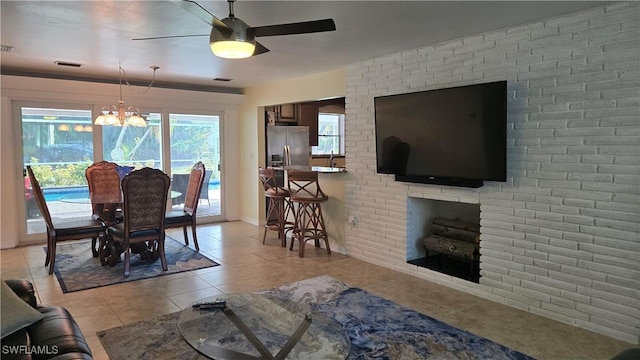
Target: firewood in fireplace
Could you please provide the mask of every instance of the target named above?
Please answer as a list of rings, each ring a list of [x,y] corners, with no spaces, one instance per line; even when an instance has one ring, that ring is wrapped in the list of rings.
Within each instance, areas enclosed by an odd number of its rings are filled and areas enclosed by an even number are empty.
[[[474,243],[479,243],[479,235],[480,227],[479,225],[463,221],[459,218],[453,219],[439,218],[435,218],[432,223],[431,228],[431,234],[442,236],[448,238],[461,240]]]

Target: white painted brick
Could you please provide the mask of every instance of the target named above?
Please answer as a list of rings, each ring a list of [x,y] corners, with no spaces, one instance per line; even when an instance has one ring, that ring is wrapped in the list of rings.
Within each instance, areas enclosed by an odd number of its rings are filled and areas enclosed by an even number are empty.
[[[617,276],[625,277],[634,280],[640,280],[640,263],[635,260],[630,260],[604,255],[594,254],[594,262],[603,265],[608,266],[607,270],[610,275]]]
[[[633,293],[632,297],[640,299],[640,297],[634,294],[640,289],[640,280],[634,280],[620,277],[611,275],[607,279],[608,285],[618,286],[619,292],[621,288],[625,289],[621,291],[629,291]]]
[[[623,250],[615,248],[611,248],[594,244],[580,243],[580,249],[583,250],[588,251],[594,254],[599,254],[611,256],[616,257],[622,259],[634,260],[640,263],[640,252],[631,252],[627,250]]]
[[[543,286],[523,279],[521,287],[514,287],[514,293],[519,294],[539,300],[542,302],[549,302],[551,297],[550,292],[554,294],[557,293],[559,296],[559,291],[545,286]]]
[[[593,287],[594,289],[612,293],[629,298],[629,301],[625,302],[630,306],[636,306],[640,309],[640,286],[636,286],[632,288],[618,285],[600,282],[594,282]],[[639,285],[640,281],[635,281],[630,285]]]
[[[549,263],[557,265],[561,267],[564,265],[573,266],[577,266],[578,262],[578,261],[575,257],[571,256],[561,255],[551,253],[548,257]]]
[[[589,318],[592,323],[601,325],[628,333],[632,333],[636,331],[640,326],[637,320],[630,323],[628,318],[623,317],[623,320],[619,319],[615,316],[610,316],[606,313],[607,317],[603,317],[598,315],[593,315]],[[592,307],[585,307],[584,310],[588,311],[592,311]]]
[[[589,315],[586,313],[577,310],[569,309],[549,303],[544,303],[544,301],[541,305],[542,309],[551,311],[552,312],[565,315],[573,319],[584,320],[589,319]]]
[[[565,291],[561,291],[561,296],[562,298],[570,300],[577,304],[578,303],[586,304],[590,303],[591,299],[590,297],[572,292]]]
[[[632,270],[631,264],[639,265],[637,261],[625,261],[621,259],[604,255],[593,255],[593,261],[582,260],[578,260],[578,266],[581,268],[588,269],[597,272],[601,272],[629,278],[636,280],[640,279],[640,271]]]
[[[534,260],[534,266],[538,268],[543,269],[547,276],[548,276],[549,271],[559,271],[561,267],[561,265],[555,262],[542,260]],[[549,256],[549,258],[553,260],[554,256]]]
[[[460,39],[353,64],[347,67],[347,159],[350,170],[346,209],[362,218],[358,229],[346,228],[348,250],[360,258],[515,307],[622,339],[638,339],[637,331],[630,335],[627,323],[616,326],[602,316],[603,305],[594,306],[596,300],[624,307],[629,298],[611,293],[630,295],[640,281],[640,265],[636,259],[640,242],[633,234],[640,212],[639,201],[640,150],[638,146],[640,74],[638,43],[629,37],[638,32],[640,7],[637,3],[616,3],[601,7],[545,21]],[[471,84],[506,78],[509,82],[508,127],[508,179],[507,183],[489,182],[475,193],[448,187],[397,184],[391,176],[375,174],[375,154],[373,96]],[[405,249],[407,218],[405,200],[408,194],[424,198],[479,203],[481,208],[481,272],[486,278],[481,287],[428,270],[407,267]],[[591,306],[575,313],[571,303]],[[561,288],[567,284],[580,287],[576,292]],[[536,289],[523,287],[523,281],[538,285]],[[517,51],[516,45],[529,48]]]
[[[564,233],[563,234],[563,239],[565,239],[577,242],[586,243],[593,243],[595,238],[591,235],[587,234],[577,233],[566,232]]]
[[[625,315],[618,318],[618,321],[634,326],[638,326],[640,322],[640,302],[636,299],[629,299],[629,303],[625,306],[626,305],[621,305],[608,301],[595,298],[591,304],[594,307],[588,310],[594,313],[598,310],[595,309],[601,309],[608,310],[609,313],[615,313]],[[590,308],[590,305],[580,305],[581,308]]]

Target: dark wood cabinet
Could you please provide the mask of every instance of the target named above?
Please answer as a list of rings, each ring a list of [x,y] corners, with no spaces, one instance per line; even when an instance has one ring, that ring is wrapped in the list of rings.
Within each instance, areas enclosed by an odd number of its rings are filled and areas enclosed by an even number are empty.
[[[318,146],[318,106],[316,102],[307,102],[298,104],[299,110],[298,125],[303,126],[309,126],[309,146]]]
[[[269,115],[272,114],[276,123],[287,123],[281,125],[295,125],[297,122],[297,104],[290,103],[292,104],[283,104],[279,105],[265,106],[265,114]]]
[[[278,117],[278,121],[285,122],[297,122],[297,108],[296,104],[291,103],[293,104],[286,104],[278,105],[277,107]]]

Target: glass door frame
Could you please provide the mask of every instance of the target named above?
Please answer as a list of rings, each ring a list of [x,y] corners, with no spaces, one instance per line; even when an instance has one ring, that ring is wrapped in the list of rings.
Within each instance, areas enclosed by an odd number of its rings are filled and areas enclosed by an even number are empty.
[[[198,223],[209,223],[225,221],[225,178],[224,174],[225,164],[225,123],[224,111],[198,111],[183,109],[161,109],[150,107],[147,112],[161,113],[162,161],[162,169],[171,177],[170,125],[169,113],[217,116],[220,122],[219,127],[220,157],[220,215],[206,216],[196,218]],[[92,120],[100,111],[101,106],[90,102],[78,103],[73,103],[62,101],[40,100],[12,100],[11,105],[11,112],[15,127],[13,133],[18,142],[14,145],[16,149],[15,156],[16,163],[22,170],[26,168],[23,156],[22,123],[22,108],[26,107],[41,108],[52,108],[82,110],[92,111]],[[24,198],[24,184],[23,174],[20,170],[16,175],[15,183],[16,199],[20,199],[16,204],[19,238],[25,240],[17,242],[19,245],[42,242],[46,240],[46,233],[27,234],[27,226],[26,205]],[[102,160],[103,144],[101,126],[93,126],[92,138],[93,154],[93,162]]]
[[[170,114],[182,114],[208,116],[217,116],[219,119],[219,131],[218,138],[220,149],[220,214],[208,216],[197,216],[196,221],[199,224],[219,222],[225,221],[225,192],[224,159],[225,157],[224,138],[225,129],[224,112],[220,111],[202,111],[171,108],[162,110],[162,140],[163,144],[167,144],[165,149],[163,145],[163,152],[166,152],[163,157],[163,167],[168,175],[172,177],[171,170],[171,153],[170,148],[171,144],[170,131]],[[201,202],[198,207],[202,206]]]
[[[16,200],[16,207],[18,224],[19,239],[24,239],[24,241],[18,241],[17,246],[21,245],[46,241],[46,232],[28,233],[26,207],[26,203],[24,197],[24,173],[26,166],[23,153],[24,149],[23,136],[22,108],[49,108],[60,109],[81,110],[91,112],[93,119],[95,111],[95,105],[90,103],[71,103],[63,101],[37,100],[13,100],[11,106],[11,115],[15,126],[14,131],[14,138],[18,141],[14,144],[16,165],[19,165],[22,170],[16,172]],[[101,144],[101,138],[99,142],[96,141],[99,135],[101,137],[101,131],[97,126],[93,126],[92,131],[92,146],[95,150],[97,144]],[[99,161],[97,157],[102,158],[101,151],[98,155],[94,149],[93,153],[93,161]]]

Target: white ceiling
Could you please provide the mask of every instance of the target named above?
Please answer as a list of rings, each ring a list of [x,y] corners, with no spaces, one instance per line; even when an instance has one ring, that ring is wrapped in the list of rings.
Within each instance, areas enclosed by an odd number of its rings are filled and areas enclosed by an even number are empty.
[[[155,81],[169,86],[219,89],[233,91],[254,85],[333,70],[355,62],[471,35],[531,22],[602,5],[606,2],[586,1],[344,1],[239,1],[235,3],[235,15],[251,26],[257,26],[333,18],[337,28],[335,32],[257,38],[272,51],[248,59],[236,60],[219,59],[212,54],[208,45],[208,36],[158,40],[132,41],[131,38],[210,33],[210,26],[170,1],[9,1],[1,0],[1,45],[14,47],[13,52],[1,52],[2,73],[63,77],[118,80],[118,63],[123,65],[130,82],[148,83],[151,77],[150,65],[160,66]],[[202,6],[221,19],[229,15],[226,1],[197,1]],[[55,60],[83,64],[79,69],[54,65]],[[216,77],[233,79],[229,82],[213,81]]]

